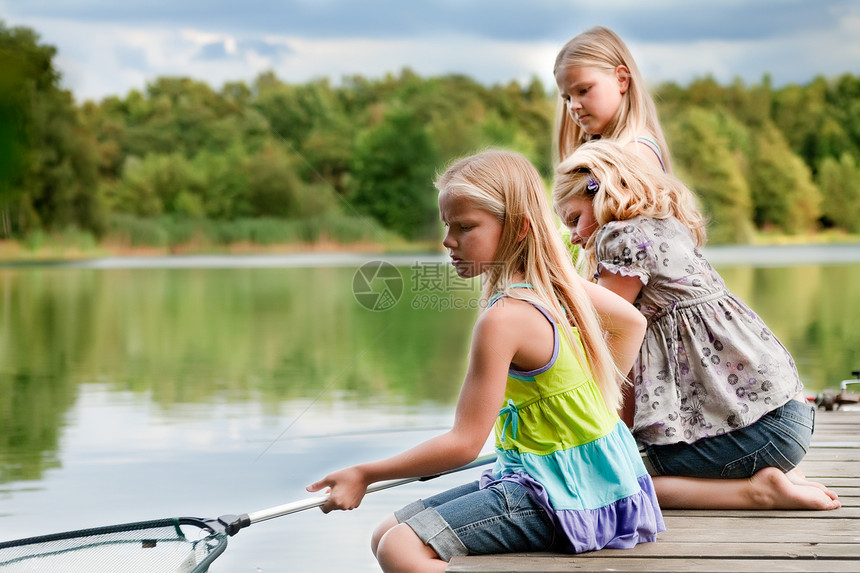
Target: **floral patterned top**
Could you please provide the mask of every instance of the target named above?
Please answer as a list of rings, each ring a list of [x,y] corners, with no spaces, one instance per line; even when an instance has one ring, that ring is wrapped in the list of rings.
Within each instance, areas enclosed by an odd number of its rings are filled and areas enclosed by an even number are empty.
[[[792,356],[757,315],[742,301],[727,291],[723,280],[695,246],[695,242],[688,229],[678,220],[638,217],[625,221],[612,221],[597,231],[594,245],[599,270],[639,278],[643,286],[634,304],[648,320],[647,332],[634,369],[635,412],[633,434],[641,442],[651,445],[692,442],[748,426],[770,411],[783,405],[803,389]]]

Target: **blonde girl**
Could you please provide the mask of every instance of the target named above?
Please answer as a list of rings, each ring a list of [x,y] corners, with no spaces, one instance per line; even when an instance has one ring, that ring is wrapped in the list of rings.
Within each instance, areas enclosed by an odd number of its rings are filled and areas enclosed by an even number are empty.
[[[635,385],[628,401],[633,433],[642,446],[662,507],[765,509],[770,508],[832,509],[840,506],[836,496],[822,485],[806,480],[796,467],[807,451],[813,430],[814,408],[803,399],[802,386],[792,357],[757,315],[742,301],[732,294],[700,250],[705,241],[705,221],[697,209],[694,195],[680,180],[659,170],[615,141],[603,140],[583,144],[558,166],[553,194],[554,207],[571,234],[571,241],[582,245],[589,276],[636,306],[648,321],[646,335],[631,376]]]
[[[505,151],[489,151],[455,162],[438,180],[440,217],[447,228],[443,244],[459,277],[483,277],[487,306],[474,325],[469,364],[450,431],[390,458],[338,470],[308,487],[309,491],[332,489],[323,511],[357,508],[369,484],[381,480],[434,474],[466,464],[476,457],[494,429],[497,462],[481,479],[404,507],[382,523],[372,535],[371,547],[384,571],[444,571],[450,558],[458,555],[547,550],[577,552],[609,547],[624,548],[654,540],[663,523],[652,485],[628,429],[616,414],[623,372],[631,368],[644,331],[644,320],[631,306],[612,293],[577,276],[557,234],[539,173],[524,157]]]
[[[559,92],[556,120],[556,158],[560,162],[586,141],[599,138],[616,140],[667,172],[672,171],[669,152],[658,117],[655,104],[645,85],[636,63],[626,45],[616,33],[604,27],[594,27],[578,35],[565,44],[557,56],[553,69]]]

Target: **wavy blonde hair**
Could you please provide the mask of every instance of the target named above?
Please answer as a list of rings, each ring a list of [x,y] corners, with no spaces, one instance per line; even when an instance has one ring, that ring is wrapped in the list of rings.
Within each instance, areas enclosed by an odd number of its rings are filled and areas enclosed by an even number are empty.
[[[661,219],[675,217],[689,230],[697,246],[703,246],[706,240],[706,220],[699,211],[695,194],[673,174],[664,173],[637,154],[625,149],[619,142],[601,139],[586,143],[577,149],[557,167],[553,191],[553,207],[556,213],[560,213],[562,204],[573,198],[583,198],[592,201],[595,220],[599,228],[611,221],[623,221],[639,216]],[[596,270],[596,260],[594,250],[595,232],[590,236],[583,249],[586,255],[583,272],[590,277]],[[599,184],[596,192],[589,191],[589,181],[595,181]]]
[[[669,150],[659,121],[655,103],[647,89],[633,57],[626,45],[618,35],[607,28],[598,26],[581,33],[566,43],[557,55],[553,71],[555,77],[561,70],[573,67],[595,68],[609,72],[623,64],[629,71],[629,87],[622,96],[622,102],[614,117],[604,130],[600,137],[618,140],[625,145],[641,135],[654,138],[660,148],[662,161],[667,172],[672,172]],[[562,161],[578,147],[592,138],[571,117],[559,93],[556,109],[556,128],[554,148],[558,162]]]
[[[543,182],[533,165],[523,155],[503,150],[488,150],[455,162],[435,182],[440,195],[447,194],[466,198],[478,208],[495,216],[504,225],[495,256],[495,264],[488,267],[484,281],[483,296],[486,300],[509,287],[521,276],[535,288],[511,296],[539,304],[550,312],[583,365],[589,369],[598,385],[608,407],[617,410],[621,399],[621,386],[625,378],[617,370],[605,340],[598,316],[578,277],[556,228]],[[575,341],[572,328],[577,328],[585,355]],[[519,238],[527,224],[528,230],[524,238]]]

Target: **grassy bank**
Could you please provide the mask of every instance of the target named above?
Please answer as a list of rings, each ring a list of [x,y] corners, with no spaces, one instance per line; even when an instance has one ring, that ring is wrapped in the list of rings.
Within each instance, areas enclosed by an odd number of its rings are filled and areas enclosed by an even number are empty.
[[[231,221],[194,220],[168,218],[144,219],[127,216],[114,216],[109,222],[107,230],[102,237],[96,238],[93,234],[74,229],[53,233],[35,232],[20,240],[0,240],[0,260],[11,261],[74,259],[110,256],[155,256],[193,254],[243,254],[338,251],[382,252],[395,251],[426,251],[436,248],[436,242],[408,242],[369,220],[330,214],[321,217],[296,220],[268,219],[243,219]]]
[[[223,222],[206,220],[142,219],[126,216],[117,216],[112,219],[104,236],[98,239],[91,234],[73,229],[58,233],[35,232],[22,240],[0,240],[0,261],[68,260],[112,256],[152,256],[206,254],[265,254],[305,252],[426,252],[440,250],[439,241],[409,242],[367,220],[331,215],[322,218],[300,220],[250,219]],[[823,231],[815,234],[788,235],[775,233],[757,233],[752,245],[770,245],[860,243],[860,236],[834,231]]]

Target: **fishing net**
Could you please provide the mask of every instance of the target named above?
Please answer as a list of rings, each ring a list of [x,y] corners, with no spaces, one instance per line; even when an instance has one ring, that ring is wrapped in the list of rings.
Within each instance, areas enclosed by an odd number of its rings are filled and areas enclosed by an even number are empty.
[[[133,523],[68,532],[0,543],[0,572],[5,573],[99,573],[106,572],[141,573],[205,573],[212,562],[223,552],[227,544],[227,533],[213,528],[203,521],[192,518],[171,518],[161,520]]]

